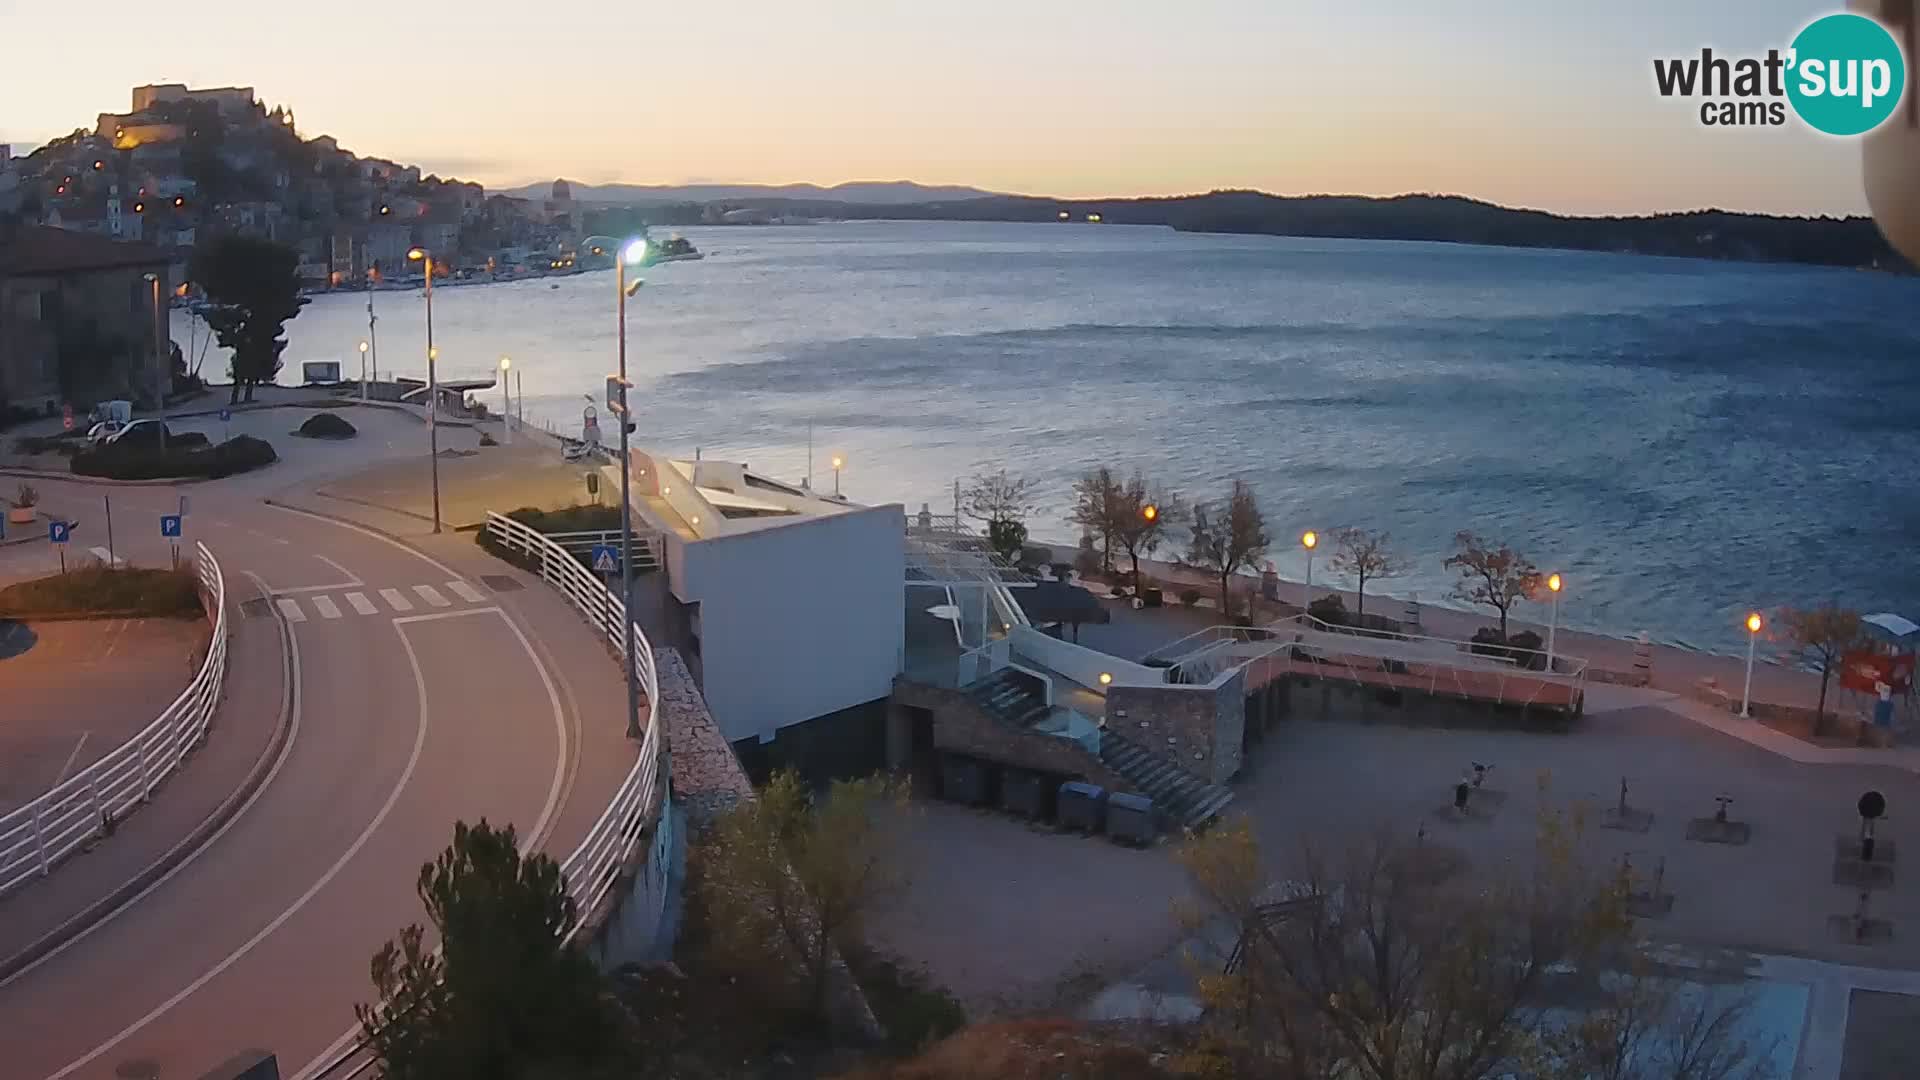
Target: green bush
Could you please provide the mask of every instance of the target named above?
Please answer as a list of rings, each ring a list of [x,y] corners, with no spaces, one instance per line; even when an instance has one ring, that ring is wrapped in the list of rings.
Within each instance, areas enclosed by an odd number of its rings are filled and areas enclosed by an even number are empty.
[[[353,438],[357,433],[357,429],[348,421],[342,417],[330,412],[320,412],[309,417],[298,429],[296,434],[309,438],[338,439]]]
[[[1197,588],[1188,587],[1182,589],[1178,595],[1183,604],[1190,608],[1196,606],[1201,597],[1201,593]]]
[[[1311,617],[1332,626],[1345,626],[1349,621],[1343,598],[1336,594],[1328,594],[1309,602],[1307,611]]]
[[[79,615],[165,617],[194,617],[203,614],[196,576],[190,569],[148,569],[94,565],[47,577],[20,582],[0,590],[0,616],[18,618]]]
[[[206,477],[219,478],[265,466],[277,461],[277,454],[269,442],[242,434],[216,446],[181,445],[175,438],[163,452],[156,447],[124,447],[114,444],[89,448],[76,454],[71,462],[75,474],[122,480],[137,480]]]

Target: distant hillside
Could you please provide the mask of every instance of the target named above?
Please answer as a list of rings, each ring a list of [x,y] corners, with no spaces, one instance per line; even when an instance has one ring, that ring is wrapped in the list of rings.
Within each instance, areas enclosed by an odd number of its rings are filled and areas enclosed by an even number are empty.
[[[781,185],[727,184],[658,185],[618,184],[594,185],[568,180],[575,201],[614,204],[677,203],[775,199],[889,205],[978,198],[995,194],[975,188],[959,186],[927,186],[908,181],[876,182],[850,182],[828,187],[805,183]],[[517,197],[544,199],[551,191],[551,182],[526,185],[504,192]]]
[[[1886,244],[1870,217],[1785,217],[1711,210],[1626,217],[1567,217],[1539,211],[1513,209],[1458,196],[1407,195],[1385,198],[1350,196],[1276,196],[1252,191],[1221,191],[1178,197],[1069,200],[1020,196],[996,196],[905,204],[754,199],[733,202],[773,213],[844,219],[1009,221],[1058,221],[1062,212],[1077,223],[1096,213],[1107,223],[1168,226],[1182,231],[1363,239],[1431,241],[1521,247],[1555,248],[1748,261],[1792,262],[1912,272],[1912,267]],[[691,202],[647,211],[646,218],[661,224],[699,224],[703,207]]]

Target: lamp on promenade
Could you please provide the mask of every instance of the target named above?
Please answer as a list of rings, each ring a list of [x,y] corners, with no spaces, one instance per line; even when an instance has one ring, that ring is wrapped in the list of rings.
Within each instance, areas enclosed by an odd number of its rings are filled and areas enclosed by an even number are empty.
[[[368,373],[367,368],[369,348],[369,341],[362,340],[358,347],[361,359],[362,399],[364,403],[368,398]]]
[[[617,414],[620,428],[621,505],[620,526],[621,575],[623,606],[623,634],[628,713],[626,732],[628,738],[640,738],[643,734],[639,724],[638,689],[635,670],[632,601],[631,514],[630,413],[627,399],[628,381],[626,351],[626,302],[645,282],[637,276],[629,286],[626,274],[627,266],[640,264],[647,254],[647,241],[643,238],[617,239],[592,235],[583,241],[596,255],[610,249],[615,253],[618,375],[609,380],[609,409]]]
[[[1307,614],[1311,601],[1311,580],[1313,552],[1317,546],[1319,538],[1316,532],[1308,529],[1301,537],[1301,543],[1307,554],[1305,580],[1303,588],[1303,615]]]
[[[511,357],[503,355],[499,362],[499,370],[501,374],[501,385],[503,396],[502,414],[503,426],[503,445],[511,445],[512,418],[509,385]]]
[[[160,277],[153,273],[144,273],[141,278],[151,286],[154,341],[156,360],[156,408],[160,415],[160,447],[163,452],[166,448],[166,392],[169,375],[169,358],[165,343],[165,335],[161,301]]]
[[[1750,698],[1755,649],[1758,635],[1764,624],[1762,617],[1758,612],[1751,612],[1744,621],[1749,634],[1749,647],[1747,652],[1741,714],[1742,718],[1750,718]]]
[[[425,303],[428,388],[428,416],[433,514],[433,531],[436,535],[442,531],[438,469],[437,430],[437,383],[435,362],[438,355],[433,345],[432,303],[433,257],[425,248],[413,247],[407,254],[408,260],[422,262],[425,272]]]
[[[1546,670],[1550,675],[1554,670],[1555,641],[1557,630],[1558,605],[1563,585],[1561,575],[1554,573],[1548,577],[1546,584],[1551,594],[1551,612],[1549,632],[1547,640],[1547,659]]]
[[[836,499],[841,497],[840,476],[845,460],[839,455],[835,455],[831,461],[834,477],[834,495]]]

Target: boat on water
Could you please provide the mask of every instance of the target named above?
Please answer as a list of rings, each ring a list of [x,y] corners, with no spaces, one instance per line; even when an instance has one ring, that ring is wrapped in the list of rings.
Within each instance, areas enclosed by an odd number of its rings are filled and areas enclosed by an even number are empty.
[[[657,242],[649,241],[646,255],[640,265],[649,266],[668,262],[702,260],[705,256],[683,237],[676,235],[664,241]]]

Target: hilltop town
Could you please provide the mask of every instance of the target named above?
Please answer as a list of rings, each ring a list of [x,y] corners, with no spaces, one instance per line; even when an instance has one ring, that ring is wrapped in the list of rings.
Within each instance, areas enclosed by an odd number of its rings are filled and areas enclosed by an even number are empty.
[[[586,223],[565,182],[557,181],[544,201],[489,193],[478,183],[422,173],[421,167],[353,153],[328,135],[303,137],[291,110],[262,102],[251,87],[190,88],[180,83],[133,87],[128,112],[99,114],[92,129],[80,128],[17,160],[0,145],[0,222],[46,225],[161,248],[179,270],[199,240],[213,234],[241,233],[285,243],[299,251],[301,278],[314,288],[340,287],[409,274],[408,249],[417,246],[433,251],[441,271],[455,275],[477,271],[544,271],[564,267]]]

